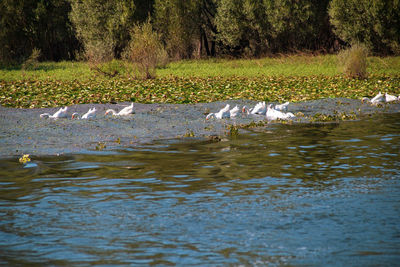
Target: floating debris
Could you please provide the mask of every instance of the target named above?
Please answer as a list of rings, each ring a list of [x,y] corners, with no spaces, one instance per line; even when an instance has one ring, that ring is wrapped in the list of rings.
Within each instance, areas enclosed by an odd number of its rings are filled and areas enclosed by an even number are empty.
[[[27,154],[24,154],[20,159],[19,157],[19,162],[25,164],[28,162],[32,161],[31,160],[29,157],[31,155]]]

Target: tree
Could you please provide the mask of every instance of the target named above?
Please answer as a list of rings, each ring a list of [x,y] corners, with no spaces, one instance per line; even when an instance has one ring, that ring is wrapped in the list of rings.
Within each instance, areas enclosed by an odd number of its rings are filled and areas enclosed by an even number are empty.
[[[371,49],[376,52],[385,53],[393,53],[400,54],[400,2],[397,0],[332,0],[329,7],[330,21],[334,27],[334,31],[340,38],[349,43],[353,43],[360,42],[365,44]]]
[[[264,9],[260,1],[244,0],[233,1],[227,0],[221,0],[218,5],[215,23],[218,31],[217,35],[217,39],[226,47],[226,51],[235,55],[240,55],[247,51],[246,53],[250,55],[255,55],[260,54],[261,50],[267,46],[267,34],[269,26],[263,14]]]
[[[70,15],[71,20],[74,24],[77,36],[81,41],[84,47],[85,54],[89,61],[94,62],[103,62],[108,61],[115,57],[122,49],[126,44],[129,38],[129,27],[133,24],[135,7],[133,1],[125,0],[70,0],[72,8]]]
[[[22,0],[2,0],[0,3],[0,61],[12,61],[21,62],[30,56],[30,55],[35,48],[41,51],[41,59],[46,60],[51,60],[72,59],[74,56],[74,50],[78,48],[79,44],[75,36],[68,17],[70,10],[70,3],[66,0],[50,0],[46,1]]]
[[[199,22],[198,22],[200,30],[200,46],[199,51],[201,54],[203,50],[207,56],[216,56],[216,36],[218,32],[216,27],[215,18],[217,11],[217,0],[204,0],[199,3]]]
[[[216,12],[216,4],[217,0],[195,0],[191,1],[181,0],[156,0],[154,9],[155,13],[155,28],[161,35],[162,40],[166,45],[169,55],[173,58],[177,59],[195,57],[199,58],[203,55],[211,56],[215,56],[216,52],[216,39],[217,29],[214,20]]]
[[[198,16],[198,4],[200,0],[187,1],[183,0],[155,0],[155,23],[156,29],[160,32],[162,40],[166,44],[167,50],[170,56],[178,59],[191,57],[194,50],[193,41],[194,38],[199,36],[199,28],[197,24]]]
[[[315,42],[321,32],[319,27],[324,26],[323,14],[326,14],[326,9],[328,1],[302,0],[303,1],[291,0],[263,0],[265,18],[268,20],[270,28],[268,30],[268,34],[271,38],[270,44],[272,51],[279,52],[291,50],[306,49],[315,49]],[[318,6],[322,4],[322,8]],[[325,11],[323,8],[325,5]]]
[[[154,9],[154,0],[134,0],[135,10],[134,15],[134,19],[136,23],[144,23],[149,17],[149,16],[153,15]]]
[[[224,46],[228,48],[232,54],[236,55],[249,54],[247,55],[257,56],[267,52],[285,52],[293,50],[310,49],[316,49],[320,48],[322,44],[328,44],[332,38],[332,33],[329,27],[327,8],[329,0],[265,0],[261,1],[245,0],[239,0],[235,1],[227,0],[220,0],[218,5],[217,14],[215,19],[218,31],[217,36]]]

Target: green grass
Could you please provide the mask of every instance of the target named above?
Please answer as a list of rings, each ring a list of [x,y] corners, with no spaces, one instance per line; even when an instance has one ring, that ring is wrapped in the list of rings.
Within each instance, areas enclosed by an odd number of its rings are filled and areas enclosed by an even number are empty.
[[[322,56],[301,56],[300,55],[252,60],[230,60],[220,59],[196,60],[173,62],[166,68],[158,70],[158,78],[150,80],[143,80],[133,79],[129,74],[123,62],[118,61],[111,63],[121,74],[112,78],[101,75],[90,69],[87,63],[77,62],[64,62],[56,63],[50,62],[40,63],[37,70],[5,69],[0,69],[0,105],[25,108],[61,106],[86,103],[103,103],[129,101],[145,103],[187,103],[206,102],[231,99],[247,99],[271,101],[299,101],[330,97],[360,98],[364,96],[375,96],[379,91],[400,95],[400,57],[392,57],[382,58],[372,57],[368,58],[370,76],[366,79],[349,79],[339,73],[336,64],[336,57],[332,55]]]
[[[16,67],[0,69],[0,80],[10,81],[27,80],[72,80],[76,79],[81,80],[85,80],[93,77],[93,73],[86,62],[80,62],[64,61],[62,62],[43,62],[39,63],[38,68],[34,70],[25,70]]]
[[[158,73],[161,77],[172,74],[177,76],[186,77],[197,77],[220,76],[226,77],[235,76],[249,77],[270,76],[297,76],[320,75],[326,75],[331,76],[337,74],[336,62],[334,56],[285,56],[287,57],[268,58],[248,60],[244,59],[231,60],[225,59],[191,60],[170,63],[168,68],[159,70]]]
[[[292,56],[285,56],[274,58],[266,58],[251,60],[240,59],[238,60],[216,59],[202,60],[189,60],[170,63],[168,68],[158,70],[158,75],[161,76],[173,75],[183,77],[198,77],[221,76],[226,77],[235,76],[248,77],[271,76],[305,76],[316,75],[333,76],[341,74],[337,64],[337,57],[333,55],[308,56],[294,55]],[[375,57],[371,57],[367,59],[369,64],[368,72],[374,74],[383,74],[387,75],[400,74],[400,57],[389,57],[383,58]]]
[[[340,71],[337,65],[337,59],[335,55],[323,55],[315,56],[294,55],[272,58],[266,58],[249,60],[243,59],[230,60],[224,59],[184,60],[183,61],[171,62],[166,68],[158,69],[157,72],[158,77],[166,77],[170,76],[185,77],[230,77],[234,76],[245,77],[278,76],[331,76],[340,75]],[[0,80],[10,81],[25,80],[78,80],[83,81],[94,77],[99,74],[91,70],[88,64],[84,62],[42,62],[36,70],[22,70],[17,68],[11,69],[0,69]],[[375,75],[400,75],[400,57],[387,57],[383,58],[375,57],[368,57],[368,73]],[[112,64],[123,76],[129,76],[129,71],[123,62],[117,61]]]

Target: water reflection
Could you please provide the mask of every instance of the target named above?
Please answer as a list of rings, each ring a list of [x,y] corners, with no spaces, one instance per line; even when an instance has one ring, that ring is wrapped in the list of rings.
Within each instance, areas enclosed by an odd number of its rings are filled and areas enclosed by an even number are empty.
[[[370,120],[332,124],[300,125],[270,125],[265,129],[249,131],[232,140],[218,143],[200,141],[190,142],[171,142],[131,148],[111,153],[32,158],[33,166],[23,166],[15,159],[0,159],[0,241],[0,263],[9,265],[22,264],[79,264],[242,265],[351,265],[356,261],[360,265],[369,264],[392,265],[400,260],[400,160],[400,116],[396,114]]]

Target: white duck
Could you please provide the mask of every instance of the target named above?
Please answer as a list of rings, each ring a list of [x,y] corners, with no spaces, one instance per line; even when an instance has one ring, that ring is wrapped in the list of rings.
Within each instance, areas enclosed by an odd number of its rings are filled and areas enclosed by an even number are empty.
[[[230,118],[232,118],[236,117],[239,113],[239,111],[240,111],[238,106],[236,105],[235,107],[230,110]]]
[[[398,97],[396,97],[396,96],[385,93],[385,97],[383,98],[385,98],[385,102],[389,102],[398,101]]]
[[[275,105],[274,108],[276,110],[283,111],[287,111],[287,110],[289,103],[290,102],[284,102],[286,103]]]
[[[385,100],[385,99],[384,95],[380,92],[373,98],[372,98],[370,102],[373,104],[377,104],[381,102],[384,102]]]
[[[259,102],[253,109],[251,112],[251,114],[254,114],[265,115],[267,110],[266,103],[264,102]]]
[[[208,120],[213,117],[218,119],[229,118],[230,118],[230,106],[228,103],[226,106],[217,113],[211,113],[206,116],[206,120]]]
[[[52,115],[48,113],[46,113],[40,114],[40,117],[43,118],[67,118],[67,111],[68,107],[63,107],[65,108],[61,108],[56,112]]]
[[[250,114],[253,109],[253,108],[248,109],[248,108],[246,105],[242,107],[242,113]]]
[[[245,105],[242,109],[243,113],[251,114],[255,114],[264,115],[266,114],[266,103],[264,102],[258,102],[255,106],[254,108],[248,109]]]
[[[112,114],[110,115],[123,116],[133,114],[135,113],[133,107],[134,109],[133,103],[131,103],[131,105],[124,108],[120,111],[117,113],[116,111],[112,109],[108,109],[105,113],[105,115]]]
[[[362,103],[370,103],[371,101],[368,97],[364,97],[361,99]]]
[[[270,104],[269,106],[268,104],[266,115],[267,120],[278,120],[276,119],[286,120],[294,117],[296,116],[292,113],[288,112],[289,113],[283,113],[285,112],[279,111],[274,109],[272,104]]]
[[[96,109],[95,107],[91,108],[90,108],[87,113],[86,113],[80,118],[78,113],[76,113],[76,112],[72,114],[72,119],[76,119],[74,118],[80,119],[78,118],[82,119],[86,119],[95,118],[96,114],[95,115]]]

